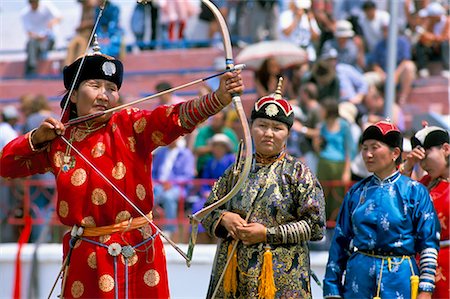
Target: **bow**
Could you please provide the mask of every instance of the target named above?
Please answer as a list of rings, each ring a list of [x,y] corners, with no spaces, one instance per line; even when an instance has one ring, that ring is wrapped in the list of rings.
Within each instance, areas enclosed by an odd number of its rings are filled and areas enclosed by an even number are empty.
[[[240,176],[233,188],[224,197],[210,205],[205,207],[194,214],[190,216],[191,233],[189,241],[187,266],[190,266],[190,262],[193,254],[193,249],[196,243],[199,222],[215,209],[226,203],[238,193],[248,176],[251,167],[252,159],[252,143],[250,131],[245,113],[243,107],[240,96],[236,94],[232,96],[232,101],[238,114],[242,126],[244,131],[244,135],[245,153],[239,152],[236,164],[243,159],[244,163]],[[228,69],[233,68],[234,63],[232,53],[232,46],[230,36],[226,22],[223,16],[217,7],[209,0],[201,0],[211,11],[215,17],[219,25],[222,35],[225,53],[226,65]]]

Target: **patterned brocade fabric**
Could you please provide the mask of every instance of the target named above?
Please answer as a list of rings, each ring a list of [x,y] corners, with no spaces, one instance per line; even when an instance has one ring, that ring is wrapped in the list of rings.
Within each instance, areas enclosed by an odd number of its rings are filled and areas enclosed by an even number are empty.
[[[273,255],[273,265],[276,291],[275,298],[310,298],[310,270],[309,253],[307,242],[298,239],[296,243],[289,243],[293,240],[283,240],[280,227],[303,222],[307,223],[311,230],[311,240],[319,240],[323,236],[325,224],[324,198],[321,186],[308,168],[301,162],[288,155],[268,165],[255,165],[241,191],[227,203],[228,208],[226,210],[240,214],[243,219],[250,210],[249,223],[260,223],[274,232],[273,236],[266,236]],[[258,280],[261,270],[265,243],[246,246],[239,242],[237,248],[238,274],[238,298],[258,298]],[[227,249],[231,240],[226,238],[227,233],[224,228],[217,223],[226,207],[221,207],[206,217],[202,223],[209,233],[222,238],[210,283],[210,292],[212,292],[223,269],[227,259]],[[215,185],[209,198],[205,205],[211,204],[224,196],[230,188],[229,183],[233,181],[231,167]],[[217,297],[224,298],[223,286],[220,286]]]

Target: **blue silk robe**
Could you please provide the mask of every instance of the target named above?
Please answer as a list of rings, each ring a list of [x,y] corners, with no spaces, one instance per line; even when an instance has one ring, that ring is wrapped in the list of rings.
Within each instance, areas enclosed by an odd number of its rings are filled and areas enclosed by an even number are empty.
[[[429,281],[419,272],[414,256],[426,249],[439,250],[439,234],[440,228],[433,204],[427,189],[422,185],[396,172],[382,181],[375,175],[369,177],[354,185],[347,193],[339,213],[337,224],[329,254],[324,283],[324,297],[340,296],[344,298],[371,298],[375,296],[378,288],[382,298],[410,298],[410,278],[412,270],[417,275],[421,274],[419,290],[433,291],[434,283]],[[379,257],[390,255],[390,259]],[[345,271],[345,282],[341,282]],[[380,280],[380,269],[382,272]]]

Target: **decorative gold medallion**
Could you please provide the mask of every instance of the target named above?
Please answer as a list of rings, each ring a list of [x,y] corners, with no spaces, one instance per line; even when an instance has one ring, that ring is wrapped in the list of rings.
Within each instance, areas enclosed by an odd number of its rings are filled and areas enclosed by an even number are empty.
[[[89,254],[87,261],[88,266],[93,269],[96,269],[97,267],[97,263],[96,252],[91,252],[93,253]]]
[[[152,270],[148,270],[144,275],[144,281],[148,286],[153,287],[159,284],[160,280],[160,276],[158,272],[154,269],[150,269]]]
[[[58,212],[59,216],[64,218],[68,216],[69,210],[69,206],[67,202],[65,201],[60,201],[59,204]]]
[[[84,292],[84,286],[82,282],[77,280],[78,281],[74,281],[71,287],[71,293],[74,298],[78,298],[82,296]]]
[[[91,198],[92,203],[96,205],[101,205],[105,204],[107,200],[107,196],[105,191],[103,189],[99,188],[95,188],[92,193]]]
[[[123,178],[125,178],[124,177],[126,173],[126,168],[123,162],[118,162],[114,168],[112,170],[112,175],[115,179],[119,180]]]
[[[123,255],[121,257],[121,261],[125,266],[125,259],[126,259],[127,263],[127,266],[130,267],[136,264],[138,260],[138,256],[139,255],[135,254],[134,255],[130,257],[131,258],[125,258]]]
[[[151,139],[154,144],[160,146],[164,146],[166,145],[163,140],[164,136],[164,134],[160,131],[154,131],[153,133],[152,131]]]
[[[136,151],[135,147],[136,143],[136,139],[133,137],[128,137],[128,145],[131,152],[135,152]]]
[[[137,197],[141,200],[144,200],[146,196],[146,192],[145,188],[142,184],[138,184],[136,187],[136,193]]]
[[[99,279],[98,284],[101,291],[106,292],[110,292],[114,287],[114,280],[112,276],[107,274],[103,274]]]
[[[117,214],[115,219],[115,223],[119,223],[130,219],[131,218],[131,214],[127,211],[122,211]]]
[[[109,235],[103,235],[99,237],[99,241],[102,243],[104,243],[108,242],[111,238],[111,236]]]
[[[151,224],[147,224],[142,227],[138,229],[140,231],[143,238],[143,239],[147,239],[151,237],[153,234],[152,229],[150,225]]]
[[[94,218],[95,217],[89,216],[85,217],[81,220],[81,225],[85,227],[96,227],[96,224]]]
[[[138,119],[133,125],[134,131],[138,134],[142,133],[145,129],[147,123],[146,119],[142,117],[143,118]]]
[[[76,186],[80,186],[86,181],[87,175],[86,171],[84,169],[80,168],[78,169],[76,169],[72,175],[71,180],[72,185]]]
[[[165,112],[166,117],[167,117],[171,114],[173,110],[173,106],[171,106],[167,108]]]
[[[55,153],[53,157],[53,162],[55,166],[59,168],[61,167],[63,163],[63,159],[64,153],[62,151],[59,151],[55,152]]]
[[[92,157],[95,158],[101,157],[105,152],[106,147],[104,143],[103,142],[99,142],[92,148],[91,153]]]

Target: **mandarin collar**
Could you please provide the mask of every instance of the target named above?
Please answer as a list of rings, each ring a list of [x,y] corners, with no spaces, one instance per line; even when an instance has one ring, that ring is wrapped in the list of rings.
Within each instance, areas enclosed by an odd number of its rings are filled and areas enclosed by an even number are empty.
[[[372,181],[377,184],[382,185],[387,184],[391,184],[395,182],[401,175],[401,173],[397,170],[392,174],[384,179],[383,180],[374,174],[373,173],[373,177]]]

